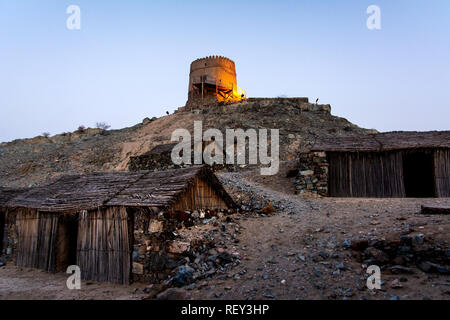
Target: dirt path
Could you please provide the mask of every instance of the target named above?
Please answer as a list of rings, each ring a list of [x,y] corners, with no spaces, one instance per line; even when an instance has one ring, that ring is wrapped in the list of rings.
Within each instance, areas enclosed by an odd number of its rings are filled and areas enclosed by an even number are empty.
[[[422,203],[442,203],[449,200],[428,199],[424,200],[402,199],[316,199],[311,203],[316,208],[303,211],[299,214],[276,213],[268,217],[254,217],[240,220],[241,230],[239,251],[242,257],[242,264],[225,280],[215,278],[206,286],[192,292],[195,299],[209,299],[213,298],[228,299],[336,299],[450,299],[449,291],[450,277],[442,275],[428,275],[416,268],[414,275],[402,275],[405,281],[402,288],[394,289],[389,286],[392,280],[399,279],[398,275],[382,275],[383,290],[373,295],[366,288],[365,271],[352,255],[352,251],[344,248],[342,244],[345,240],[372,237],[384,238],[406,225],[420,226],[420,232],[438,239],[449,241],[448,236],[450,229],[450,219],[446,217],[427,218],[415,214]]]
[[[15,299],[26,300],[89,300],[97,299],[108,300],[121,300],[140,299],[148,295],[144,293],[145,284],[133,284],[129,286],[118,285],[88,281],[82,281],[81,290],[69,290],[65,284],[69,275],[64,273],[52,274],[40,270],[23,268],[8,265],[0,268],[0,300],[11,300]]]
[[[240,222],[241,232],[238,250],[242,257],[242,264],[227,277],[214,278],[208,285],[202,284],[201,289],[193,291],[192,297],[198,299],[218,298],[223,299],[349,299],[450,299],[450,277],[446,275],[434,275],[427,274],[416,268],[413,275],[396,275],[386,274],[381,278],[384,283],[381,290],[372,295],[366,288],[366,270],[354,256],[354,252],[343,246],[344,241],[372,238],[384,239],[398,236],[402,232],[415,233],[420,232],[431,238],[436,242],[444,242],[449,249],[450,233],[450,216],[423,216],[418,213],[422,204],[449,205],[450,199],[386,199],[330,198],[301,197],[277,191],[283,189],[272,182],[268,188],[263,180],[259,183],[235,173],[221,176],[227,186],[234,184],[239,189],[257,194],[267,201],[271,201],[280,209],[270,216],[242,218]],[[390,282],[402,277],[402,288],[390,288]]]

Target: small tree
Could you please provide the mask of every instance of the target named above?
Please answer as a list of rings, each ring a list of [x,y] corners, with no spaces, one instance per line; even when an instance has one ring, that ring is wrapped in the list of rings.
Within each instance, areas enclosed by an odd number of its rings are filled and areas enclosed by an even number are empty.
[[[96,125],[97,128],[103,130],[108,130],[111,126],[104,122],[97,122]]]
[[[43,135],[42,136],[46,138],[47,138],[51,135],[50,134],[49,132],[45,132],[41,134]]]
[[[86,127],[84,125],[80,125],[77,130],[76,132],[79,133],[84,133],[86,131]]]

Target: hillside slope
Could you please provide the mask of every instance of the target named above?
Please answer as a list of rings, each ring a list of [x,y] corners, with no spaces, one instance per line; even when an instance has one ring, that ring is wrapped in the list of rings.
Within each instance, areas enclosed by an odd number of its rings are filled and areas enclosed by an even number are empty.
[[[60,175],[70,173],[81,173],[97,171],[127,170],[129,158],[145,153],[158,144],[169,142],[174,129],[183,128],[192,132],[194,121],[203,120],[203,129],[216,128],[223,130],[227,128],[242,129],[255,128],[280,129],[280,160],[294,160],[301,148],[309,148],[318,137],[336,135],[343,136],[365,134],[374,131],[360,128],[345,119],[331,115],[329,105],[317,105],[304,102],[304,99],[290,98],[277,98],[273,99],[253,98],[240,103],[194,107],[181,107],[173,114],[152,120],[146,118],[143,122],[132,127],[119,130],[104,131],[97,129],[88,129],[83,132],[66,133],[47,138],[43,137],[18,140],[0,144],[0,186],[23,187],[46,183]]]

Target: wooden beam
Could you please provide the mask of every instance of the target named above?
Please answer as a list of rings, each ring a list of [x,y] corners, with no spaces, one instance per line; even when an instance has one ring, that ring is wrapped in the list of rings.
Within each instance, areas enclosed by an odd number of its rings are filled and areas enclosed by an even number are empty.
[[[436,214],[450,214],[450,206],[428,206],[422,205],[421,208],[421,214],[429,215]]]

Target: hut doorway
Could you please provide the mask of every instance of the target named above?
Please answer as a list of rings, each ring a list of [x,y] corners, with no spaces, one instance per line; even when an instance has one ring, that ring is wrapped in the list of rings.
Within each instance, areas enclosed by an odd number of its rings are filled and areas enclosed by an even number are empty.
[[[3,253],[3,247],[4,237],[5,219],[5,213],[0,211],[0,257]]]
[[[58,226],[58,231],[56,243],[56,272],[66,272],[68,266],[72,265],[76,265],[77,244],[78,226],[78,215],[73,216],[61,216]]]
[[[406,197],[435,197],[434,169],[433,160],[433,154],[424,152],[412,152],[403,154],[403,174]]]

